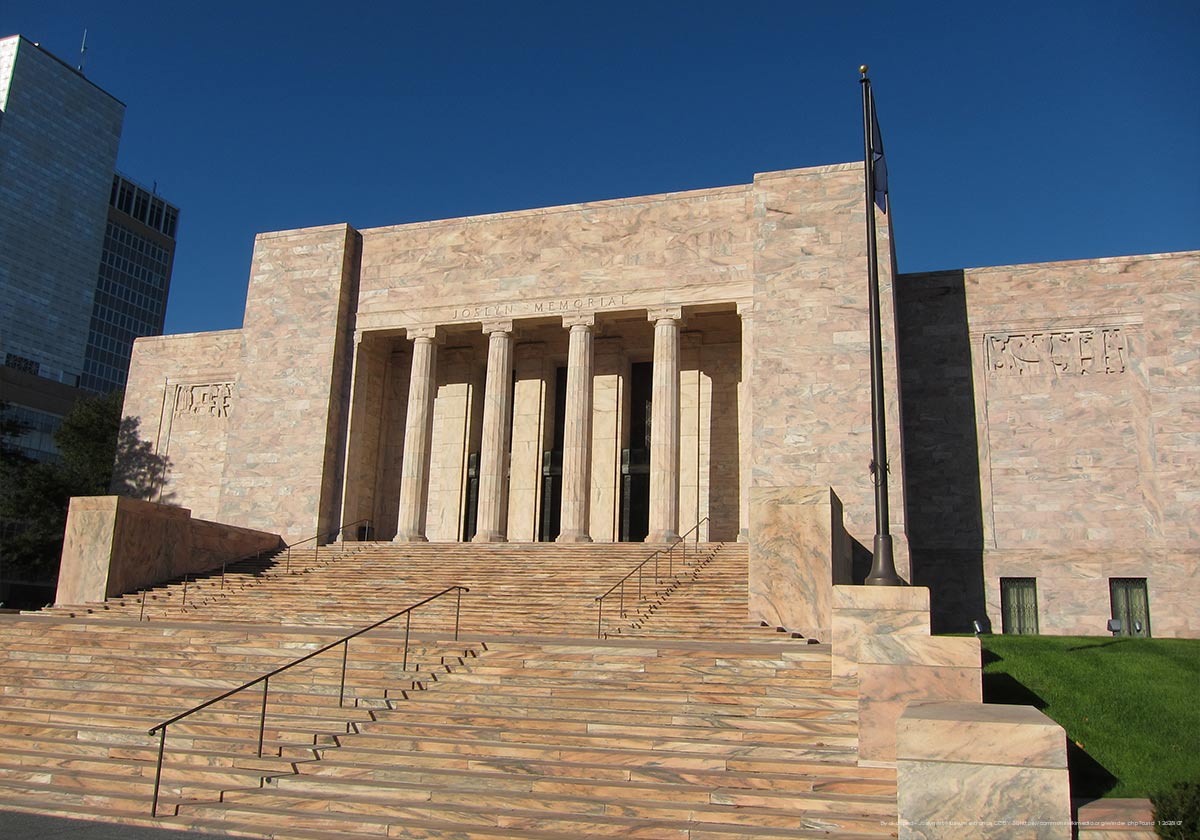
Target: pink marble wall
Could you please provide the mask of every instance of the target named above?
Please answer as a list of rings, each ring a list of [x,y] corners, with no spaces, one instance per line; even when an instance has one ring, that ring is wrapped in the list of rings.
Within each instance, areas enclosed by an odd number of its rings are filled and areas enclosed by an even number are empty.
[[[832,617],[832,593],[834,583],[850,583],[850,551],[842,520],[842,509],[839,499],[829,487],[753,487],[750,492],[751,526],[749,577],[749,618],[801,633],[806,637],[824,641],[829,639]]]
[[[218,519],[243,527],[278,530],[292,543],[335,528],[341,515],[342,466],[345,455],[345,429],[349,407],[354,334],[351,323],[356,297],[356,276],[360,242],[358,234],[346,224],[261,234],[256,238],[243,329],[244,349],[238,385],[236,420],[229,431]]]
[[[1071,809],[1065,731],[1034,707],[956,702],[919,702],[910,704],[899,718],[896,729],[897,795],[900,824],[899,837],[905,840],[996,840],[1000,838],[1037,838],[1047,840],[1069,840],[1072,836]]]
[[[202,572],[261,551],[273,550],[282,544],[278,535],[193,519],[188,509],[114,496],[72,498],[69,509],[56,598],[57,604],[77,604],[101,601],[108,597],[136,590],[183,574]]]
[[[754,218],[759,234],[754,264],[753,355],[751,370],[753,415],[753,486],[831,486],[844,505],[845,529],[869,552],[874,536],[874,480],[868,468],[872,453],[866,241],[862,165],[858,163],[758,174],[754,181]],[[897,571],[907,580],[910,572],[906,528],[895,325],[894,290],[889,219],[877,212],[880,286],[892,533]]]

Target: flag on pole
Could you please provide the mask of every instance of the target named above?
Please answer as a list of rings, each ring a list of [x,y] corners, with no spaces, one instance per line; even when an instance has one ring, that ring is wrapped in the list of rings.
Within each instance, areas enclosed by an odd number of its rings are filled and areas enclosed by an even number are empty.
[[[888,213],[888,194],[887,169],[882,139],[877,117],[873,93],[868,85],[867,92],[869,103],[871,126],[872,172],[875,203],[883,213]]]

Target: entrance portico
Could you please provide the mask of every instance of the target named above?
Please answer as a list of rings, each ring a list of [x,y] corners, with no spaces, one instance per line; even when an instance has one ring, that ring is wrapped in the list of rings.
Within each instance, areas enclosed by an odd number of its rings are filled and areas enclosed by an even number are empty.
[[[356,343],[349,435],[346,450],[343,521],[372,520],[375,538],[402,541],[669,541],[707,517],[700,527],[700,539],[733,540],[745,527],[741,454],[742,335],[737,300],[724,303],[599,311],[576,310],[562,315],[397,327],[361,332]]]

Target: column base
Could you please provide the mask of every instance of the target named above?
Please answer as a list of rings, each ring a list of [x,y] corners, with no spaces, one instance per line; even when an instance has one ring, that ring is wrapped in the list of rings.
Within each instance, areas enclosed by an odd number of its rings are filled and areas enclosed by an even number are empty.
[[[649,543],[670,543],[675,541],[680,537],[674,530],[663,530],[656,532],[652,532],[645,538],[644,542]]]
[[[507,542],[506,534],[496,531],[480,531],[475,534],[471,541],[474,543],[492,543]]]
[[[399,533],[393,538],[392,542],[398,543],[415,542],[428,542],[427,536],[417,533],[411,533],[407,534]]]
[[[559,534],[555,541],[558,543],[591,543],[592,540],[589,534],[577,531],[573,532],[568,532],[564,531]]]

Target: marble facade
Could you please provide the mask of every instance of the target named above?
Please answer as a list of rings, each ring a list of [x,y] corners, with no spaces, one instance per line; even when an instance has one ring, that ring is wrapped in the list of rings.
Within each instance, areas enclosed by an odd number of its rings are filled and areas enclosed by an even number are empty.
[[[778,493],[801,487],[839,503],[843,533],[827,533],[828,509],[808,529],[838,556],[796,552],[808,589],[863,579],[874,529],[861,164],[843,164],[761,174],[743,185],[359,230],[343,225],[261,234],[256,240],[242,330],[138,340],[124,409],[169,463],[154,499],[187,506],[199,517],[300,539],[341,531],[344,539],[602,542],[690,536],[780,547]],[[1200,450],[1195,398],[1200,315],[1194,284],[1200,255],[1184,254],[925,275],[896,275],[888,217],[877,212],[881,274],[892,521],[897,567],[904,578],[931,586],[936,629],[967,629],[981,615],[998,627],[998,581],[1029,560],[1042,587],[1045,632],[1073,632],[1106,608],[1098,594],[1072,599],[1073,581],[1107,573],[1149,577],[1156,634],[1183,634],[1200,627],[1196,606],[1183,597],[1200,549],[1194,477]],[[810,626],[828,633],[831,594],[825,591]],[[1110,566],[1086,565],[1101,552]]]

